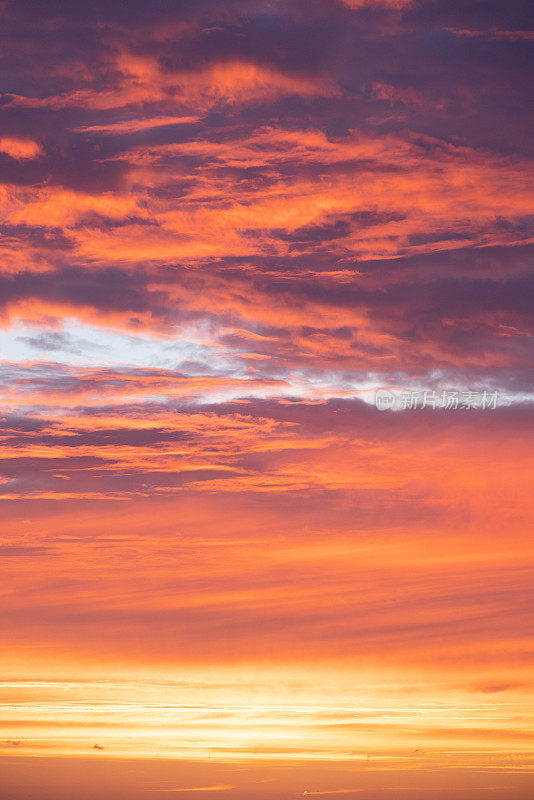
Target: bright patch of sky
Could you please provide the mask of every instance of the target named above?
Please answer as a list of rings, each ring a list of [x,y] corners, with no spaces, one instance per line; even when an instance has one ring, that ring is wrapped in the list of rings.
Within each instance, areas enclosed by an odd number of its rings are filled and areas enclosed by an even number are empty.
[[[61,327],[52,329],[32,326],[22,323],[17,323],[8,329],[0,330],[0,359],[12,361],[39,361],[81,366],[99,366],[118,365],[134,367],[151,367],[177,369],[185,361],[189,372],[200,374],[211,371],[216,359],[219,370],[224,366],[224,353],[207,331],[198,326],[194,329],[182,329],[174,336],[163,337],[127,333],[114,329],[80,323],[74,319],[66,319]],[[198,369],[193,369],[194,363],[198,363]]]

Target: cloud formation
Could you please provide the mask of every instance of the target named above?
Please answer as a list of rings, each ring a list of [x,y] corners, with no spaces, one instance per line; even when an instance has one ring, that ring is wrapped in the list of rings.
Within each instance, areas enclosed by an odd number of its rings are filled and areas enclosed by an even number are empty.
[[[0,453],[5,663],[0,676],[5,709],[0,728],[15,800],[39,786],[47,800],[66,791],[52,759],[47,778],[18,772],[12,757],[69,755],[70,795],[132,797],[223,792],[232,800],[353,794],[378,800],[388,791],[432,797],[445,786],[465,800],[482,791],[527,800],[532,763],[531,658],[533,307],[532,159],[529,3],[455,0],[187,0],[77,3],[0,2],[4,39],[0,104]],[[399,391],[492,391],[500,398],[495,409],[419,409],[380,413],[372,402],[377,388]],[[146,785],[113,771],[126,758],[145,759]]]

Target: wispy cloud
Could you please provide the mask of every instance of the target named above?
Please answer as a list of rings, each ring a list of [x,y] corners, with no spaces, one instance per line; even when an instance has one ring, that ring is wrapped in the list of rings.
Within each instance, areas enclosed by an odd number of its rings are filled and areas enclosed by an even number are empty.
[[[196,787],[186,788],[154,788],[146,789],[143,791],[158,792],[175,793],[198,792],[203,792],[226,791],[238,788],[233,785],[217,785],[215,786]]]

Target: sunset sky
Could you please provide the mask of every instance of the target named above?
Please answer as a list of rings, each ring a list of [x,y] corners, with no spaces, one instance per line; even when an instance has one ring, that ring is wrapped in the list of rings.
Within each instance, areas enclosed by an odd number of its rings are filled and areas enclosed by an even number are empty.
[[[1,658],[0,663],[0,797],[4,800],[296,800],[303,797],[366,800],[531,800],[534,795],[534,459],[534,287],[532,87],[533,6],[521,0],[0,0],[0,437]],[[388,389],[398,406],[381,412],[374,402],[378,389]]]

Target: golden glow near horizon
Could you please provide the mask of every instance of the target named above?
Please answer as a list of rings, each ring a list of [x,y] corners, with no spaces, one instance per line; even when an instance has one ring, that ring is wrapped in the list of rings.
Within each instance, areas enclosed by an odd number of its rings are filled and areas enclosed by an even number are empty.
[[[371,684],[371,674],[361,674],[356,670],[335,676],[335,670],[318,671],[305,683],[299,670],[287,676],[280,669],[269,677],[264,671],[250,668],[248,682],[242,681],[243,670],[225,669],[226,684],[206,680],[156,681],[152,678],[92,680],[2,681],[2,737],[8,733],[15,738],[3,740],[2,752],[5,756],[19,749],[26,755],[87,756],[91,749],[109,758],[160,758],[215,761],[312,760],[356,762],[361,769],[442,769],[450,766],[519,771],[532,769],[529,734],[534,719],[525,708],[526,695],[521,689],[492,686],[455,687],[450,684],[422,685]]]

